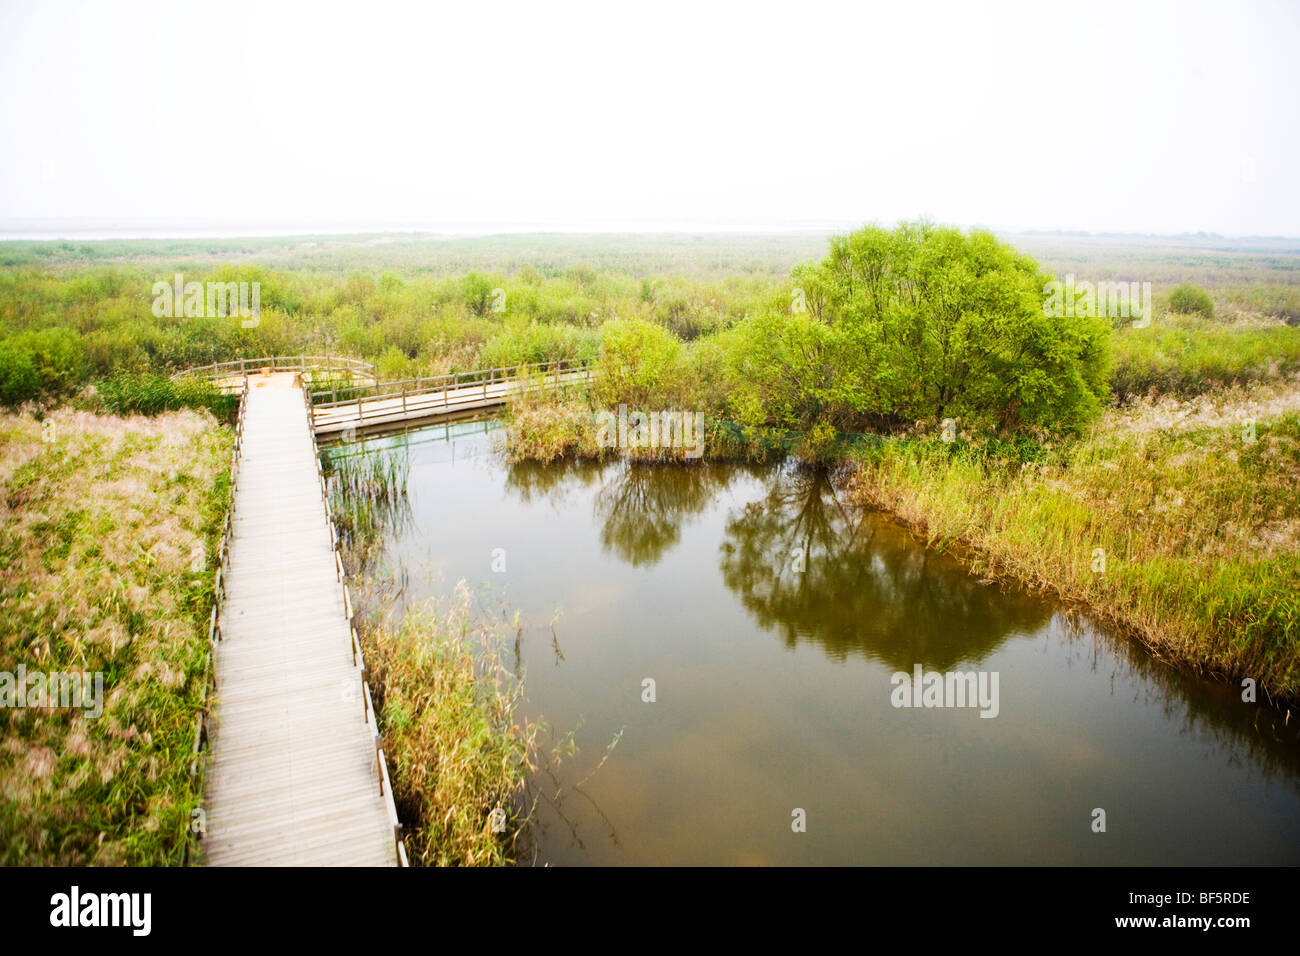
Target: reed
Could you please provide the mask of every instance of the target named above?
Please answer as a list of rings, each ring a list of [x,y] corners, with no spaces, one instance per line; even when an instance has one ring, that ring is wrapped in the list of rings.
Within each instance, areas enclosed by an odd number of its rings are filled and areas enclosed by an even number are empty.
[[[0,671],[100,672],[103,679],[103,714],[50,706],[0,709],[0,863],[7,865],[170,865],[184,862],[193,812],[200,805],[202,780],[189,772],[198,711],[204,706],[207,620],[214,601],[215,554],[230,492],[228,469],[234,436],[205,413],[186,411],[123,419],[64,408],[49,414],[46,424],[26,415],[0,416]]]
[[[322,452],[322,467],[327,477],[331,500],[331,508],[342,545],[358,567],[367,565],[373,557],[385,534],[399,531],[411,517],[407,493],[410,465],[404,440],[399,439],[397,444],[342,444]]]
[[[407,488],[410,465],[402,439],[395,444],[342,445],[325,451],[334,513],[349,568],[362,572],[354,580],[359,635],[369,669],[379,728],[390,763],[395,799],[405,829],[408,855],[416,865],[507,865],[519,860],[532,810],[527,791],[529,776],[537,769],[539,724],[519,716],[524,683],[504,665],[502,639],[492,621],[474,613],[463,581],[450,599],[432,599],[415,606],[402,605],[375,560],[386,537],[398,532],[410,516]]]
[[[408,855],[416,865],[510,865],[520,859],[532,810],[527,788],[530,775],[538,769],[540,724],[518,716],[524,685],[506,666],[501,637],[491,625],[475,615],[463,581],[452,598],[405,609],[399,620],[390,614],[365,616],[360,631],[371,673],[379,725],[390,761],[394,795],[406,832]]]
[[[962,548],[976,573],[999,574],[1080,602],[1127,629],[1160,656],[1221,676],[1256,679],[1274,699],[1295,700],[1300,694],[1300,499],[1293,492],[1300,478],[1300,388],[1275,386],[1215,391],[1194,401],[1140,402],[1129,408],[1111,410],[1083,441],[1061,445],[1025,441],[1012,445],[945,443],[932,438],[904,437],[880,440],[858,450],[853,487],[859,501],[886,509],[914,527],[930,546]]]

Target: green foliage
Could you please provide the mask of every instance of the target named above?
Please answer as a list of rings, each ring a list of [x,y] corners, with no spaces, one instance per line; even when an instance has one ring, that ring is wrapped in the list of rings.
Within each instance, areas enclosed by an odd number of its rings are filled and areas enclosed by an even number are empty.
[[[1214,301],[1205,290],[1194,284],[1186,283],[1177,286],[1169,292],[1169,309],[1174,312],[1185,314],[1198,314],[1208,318],[1214,318]]]
[[[10,342],[0,341],[0,405],[15,406],[38,397],[41,389],[41,379],[31,352]]]
[[[487,316],[491,310],[494,298],[493,293],[494,286],[492,280],[481,274],[473,272],[462,279],[462,293],[464,301],[471,313],[478,316]]]
[[[599,340],[598,334],[590,330],[531,321],[510,323],[485,342],[479,353],[479,367],[498,368],[519,365],[560,362],[566,360],[589,360],[595,357]]]
[[[1189,328],[1172,325],[1157,325],[1144,329],[1123,329],[1114,335],[1115,367],[1111,381],[1115,396],[1122,401],[1136,395],[1160,393],[1190,396],[1203,393],[1217,387],[1267,381],[1300,372],[1300,331],[1286,326]]]
[[[970,424],[1012,431],[1028,427],[1075,431],[1099,412],[1106,389],[1108,328],[1096,319],[1045,316],[1041,292],[1045,279],[1034,262],[982,230],[968,233],[918,222],[889,230],[872,226],[832,241],[830,254],[822,263],[797,269],[793,280],[808,310],[749,318],[737,326],[731,365],[732,403],[740,422],[807,429],[822,421],[838,429],[862,426],[886,426],[953,417]]]
[[[747,426],[771,425],[804,432],[822,421],[834,428],[849,428],[869,402],[864,375],[854,374],[856,350],[844,326],[832,326],[803,315],[772,313],[747,319],[724,337],[724,358],[730,409],[735,420]]]
[[[12,345],[29,353],[38,375],[42,392],[56,396],[70,393],[83,381],[85,370],[85,353],[80,337],[73,330],[61,327],[28,330],[12,338]]]
[[[596,398],[607,408],[626,402],[629,408],[645,410],[673,407],[682,373],[683,344],[673,333],[643,318],[607,321],[601,328],[601,340],[596,379]]]
[[[823,423],[840,435],[893,431],[951,416],[967,431],[1070,431],[1088,420],[1105,397],[1108,342],[1120,352],[1113,382],[1119,397],[1151,388],[1191,393],[1214,384],[1273,378],[1294,370],[1295,334],[1275,323],[1300,315],[1300,258],[1276,241],[1229,256],[1204,244],[1138,249],[1031,236],[1017,238],[1027,249],[1046,249],[1052,272],[1087,274],[1098,280],[1231,281],[1213,286],[1224,317],[1166,316],[1162,329],[1103,331],[1095,320],[1048,318],[1042,314],[1042,280],[1036,263],[983,232],[964,233],[923,224],[867,229],[835,239],[823,261],[790,268],[826,249],[822,237],[511,237],[382,243],[352,236],[305,244],[300,239],[4,244],[17,266],[0,270],[0,340],[9,359],[0,370],[0,401],[54,398],[89,382],[273,354],[347,355],[376,363],[381,379],[424,377],[484,368],[602,357],[615,374],[605,398],[706,411],[712,419],[734,419],[748,435],[806,433]],[[150,289],[179,271],[190,281],[259,282],[261,313],[256,327],[245,328],[238,317],[154,317]],[[806,447],[829,448],[823,427]],[[643,347],[648,366],[636,368]]]
[[[119,374],[101,383],[98,388],[100,401],[106,411],[119,415],[141,414],[150,416],[183,408],[204,408],[220,419],[231,419],[239,401],[235,395],[224,395],[209,382],[191,379],[172,380],[164,376],[152,374],[137,375]]]

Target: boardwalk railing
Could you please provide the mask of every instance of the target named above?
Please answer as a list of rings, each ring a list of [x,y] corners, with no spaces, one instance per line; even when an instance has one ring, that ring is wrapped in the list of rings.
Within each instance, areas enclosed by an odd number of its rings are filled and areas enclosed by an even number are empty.
[[[173,380],[189,376],[208,378],[226,378],[263,370],[272,371],[305,371],[346,372],[373,380],[375,373],[374,365],[361,360],[339,356],[270,356],[258,358],[244,358],[187,369],[172,376]]]
[[[348,395],[344,400],[313,401],[315,431],[322,434],[430,418],[503,404],[512,396],[534,391],[585,386],[593,381],[594,371],[590,364],[576,361],[513,366],[425,378],[420,378],[314,393],[311,398],[334,399],[338,391]]]
[[[565,360],[557,362],[526,364],[383,382],[346,388],[349,397],[339,400],[337,396],[338,388],[310,392],[311,405],[318,410],[358,404],[362,399],[383,397],[392,398],[402,396],[412,397],[452,391],[464,391],[478,385],[486,398],[489,386],[517,379],[557,379],[567,374],[582,372],[590,379],[591,363],[580,360]]]
[[[234,440],[229,468],[230,485],[229,494],[230,505],[227,510],[219,542],[214,583],[214,598],[207,629],[207,648],[204,659],[202,683],[203,701],[197,714],[190,773],[197,792],[203,793],[202,773],[205,749],[210,740],[208,728],[210,702],[217,690],[213,661],[217,644],[221,639],[221,623],[225,595],[224,578],[228,573],[229,544],[231,535],[247,404],[247,380],[245,377],[238,391],[239,401]],[[201,841],[205,831],[201,816],[190,821],[189,836],[191,841]],[[185,849],[185,863],[190,862],[192,842],[187,842]]]
[[[361,675],[361,700],[364,718],[373,735],[377,783],[385,804],[393,831],[399,865],[404,867],[409,865],[402,835],[402,826],[397,814],[385,754],[382,747],[382,738],[377,728],[376,718],[368,681],[369,673],[365,665],[360,642],[355,625],[355,612],[347,582],[341,554],[341,543],[338,537],[325,478],[320,465],[320,454],[315,442],[312,407],[309,392],[303,387],[304,410],[309,428],[312,432],[317,476],[329,529],[337,579],[342,590],[345,615],[351,637],[351,647],[354,665]]]

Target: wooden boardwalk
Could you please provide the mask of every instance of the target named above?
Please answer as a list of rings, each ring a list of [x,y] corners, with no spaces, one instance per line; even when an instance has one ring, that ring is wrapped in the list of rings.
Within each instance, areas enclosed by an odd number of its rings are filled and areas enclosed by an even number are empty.
[[[521,377],[467,384],[457,387],[360,397],[351,401],[319,404],[313,408],[313,422],[318,435],[340,434],[349,430],[412,421],[424,420],[502,405],[513,395],[527,390],[581,385],[592,381],[590,368],[541,375],[531,378]]]
[[[210,865],[393,865],[399,862],[394,812],[360,670],[318,470],[316,449],[301,389],[277,374],[248,390],[220,632],[215,658],[217,696],[207,775],[205,852]]]

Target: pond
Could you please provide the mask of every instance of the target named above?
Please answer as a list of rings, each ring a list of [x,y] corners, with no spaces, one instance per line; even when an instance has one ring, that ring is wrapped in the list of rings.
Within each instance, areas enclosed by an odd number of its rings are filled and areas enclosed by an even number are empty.
[[[1242,702],[1239,690],[1177,671],[1052,600],[971,576],[954,558],[926,549],[886,515],[853,507],[825,473],[791,466],[645,466],[622,462],[507,466],[490,450],[495,422],[439,426],[332,449],[334,455],[381,449],[409,462],[408,509],[385,533],[378,563],[402,579],[404,601],[448,592],[464,578],[486,613],[519,612],[523,628],[513,646],[527,684],[527,713],[559,731],[574,730],[580,750],[541,782],[534,835],[536,864],[1300,864],[1300,735],[1267,706]]]

